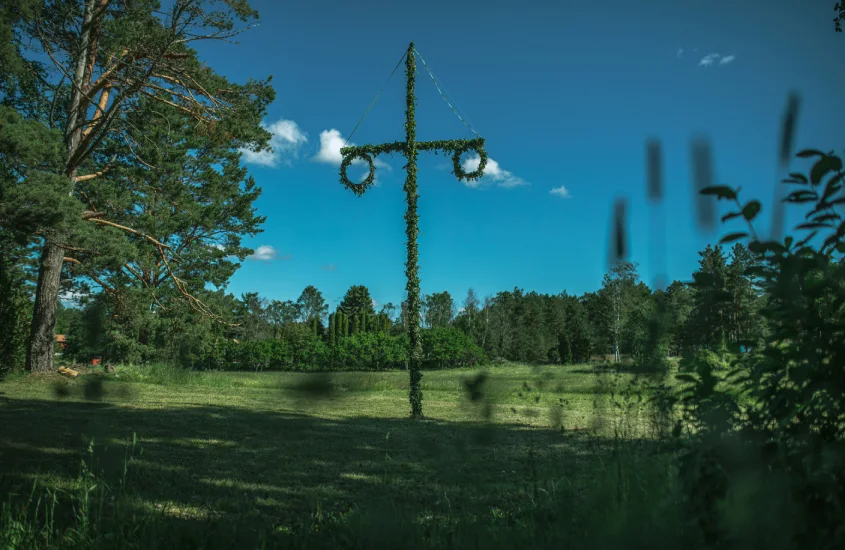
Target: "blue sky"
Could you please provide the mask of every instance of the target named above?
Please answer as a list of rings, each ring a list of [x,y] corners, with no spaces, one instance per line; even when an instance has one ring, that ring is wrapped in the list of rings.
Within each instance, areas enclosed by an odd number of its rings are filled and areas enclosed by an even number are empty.
[[[228,287],[235,295],[253,290],[270,299],[295,299],[306,285],[315,284],[333,305],[353,283],[367,285],[377,303],[400,302],[404,292],[405,235],[402,157],[386,157],[377,174],[379,184],[359,199],[339,184],[337,140],[348,136],[412,40],[441,83],[486,140],[486,149],[499,168],[474,187],[466,186],[443,167],[449,156],[420,155],[420,271],[423,293],[447,290],[460,302],[471,286],[482,296],[517,287],[547,293],[581,293],[598,289],[607,266],[610,218],[615,197],[629,197],[631,260],[639,262],[642,278],[652,286],[657,273],[651,262],[649,221],[654,215],[645,196],[645,141],[654,136],[662,140],[666,186],[666,250],[668,279],[688,280],[697,265],[698,251],[734,226],[703,234],[695,230],[689,156],[689,139],[703,133],[712,139],[717,182],[742,186],[745,199],[760,198],[767,215],[779,176],[776,162],[782,114],[791,89],[802,94],[796,148],[840,149],[845,142],[841,104],[845,83],[845,34],[833,33],[833,0],[774,0],[767,2],[712,0],[572,1],[441,1],[287,2],[265,0],[253,2],[262,15],[261,25],[241,36],[239,45],[217,44],[199,49],[209,64],[236,81],[272,75],[277,95],[265,122],[276,133],[274,154],[245,158],[263,190],[257,209],[268,218],[263,233],[245,244],[266,253],[245,262]],[[404,74],[400,68],[353,137],[354,144],[404,140]],[[473,137],[440,96],[418,61],[417,136],[421,140]],[[550,193],[563,185],[567,193]]]

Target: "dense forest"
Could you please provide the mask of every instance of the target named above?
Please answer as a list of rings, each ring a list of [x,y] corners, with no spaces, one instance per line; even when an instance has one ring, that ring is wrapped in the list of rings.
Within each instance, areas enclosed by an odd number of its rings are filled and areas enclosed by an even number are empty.
[[[426,363],[431,368],[470,366],[489,360],[505,360],[536,364],[567,364],[623,358],[639,367],[661,369],[670,357],[679,357],[696,349],[743,351],[752,349],[766,339],[766,326],[759,313],[767,300],[750,270],[755,259],[743,244],[734,244],[727,254],[721,246],[709,246],[701,252],[700,266],[688,283],[675,281],[664,289],[652,290],[639,279],[635,263],[621,262],[605,276],[601,289],[581,296],[537,294],[517,288],[482,298],[471,289],[460,302],[445,291],[423,296],[421,315]],[[166,362],[176,357],[182,366],[209,369],[276,370],[379,370],[406,367],[406,303],[383,305],[377,312],[366,285],[352,285],[333,313],[319,290],[309,285],[296,300],[266,300],[253,292],[238,297],[212,292],[204,301],[220,305],[218,310],[233,326],[210,322],[196,322],[197,315],[187,310],[175,314],[156,301],[129,298],[145,296],[143,286],[122,286],[119,292],[100,292],[85,298],[83,307],[59,309],[57,331],[67,337],[63,360],[85,362],[95,358],[114,363]]]

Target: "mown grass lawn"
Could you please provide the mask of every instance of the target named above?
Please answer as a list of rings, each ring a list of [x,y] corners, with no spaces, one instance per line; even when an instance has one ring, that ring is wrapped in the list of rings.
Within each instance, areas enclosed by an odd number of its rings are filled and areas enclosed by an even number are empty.
[[[4,502],[28,494],[36,477],[43,488],[79,489],[82,460],[114,491],[125,481],[131,512],[154,514],[161,529],[193,534],[193,547],[232,547],[233,541],[252,545],[260,537],[284,537],[286,533],[319,532],[322,526],[357,520],[357,538],[374,528],[363,528],[362,516],[380,521],[399,516],[424,527],[449,530],[452,523],[494,522],[506,527],[542,502],[586,505],[598,486],[606,485],[608,458],[619,451],[621,441],[652,467],[659,461],[651,450],[649,408],[635,396],[643,391],[641,377],[629,374],[599,374],[590,366],[536,368],[520,366],[492,367],[473,392],[466,381],[478,379],[475,371],[428,371],[423,379],[425,421],[408,421],[408,373],[187,373],[122,367],[112,376],[87,375],[73,380],[27,377],[0,383],[0,496]],[[388,521],[376,530],[387,539],[399,521]],[[407,532],[395,534],[405,547],[412,546]]]

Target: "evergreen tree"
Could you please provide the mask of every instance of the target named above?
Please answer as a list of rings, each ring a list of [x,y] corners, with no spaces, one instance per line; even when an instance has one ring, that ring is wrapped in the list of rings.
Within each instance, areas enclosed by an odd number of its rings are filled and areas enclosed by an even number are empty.
[[[670,354],[680,355],[686,346],[690,344],[692,338],[687,334],[688,328],[687,324],[694,307],[694,291],[690,284],[674,280],[666,289],[667,308],[669,317],[669,338]]]
[[[560,347],[559,352],[560,360],[561,364],[566,365],[573,364],[573,357],[572,346],[568,335],[564,333],[561,337],[559,343]]]
[[[217,144],[198,128],[190,117],[178,111],[160,111],[153,100],[140,100],[137,111],[125,116],[133,126],[127,134],[139,143],[132,156],[123,154],[122,144],[106,141],[103,150],[113,158],[114,168],[100,177],[78,182],[77,189],[85,196],[88,207],[124,227],[130,227],[141,234],[126,238],[122,231],[106,225],[88,238],[78,237],[71,261],[77,277],[94,277],[112,300],[137,304],[137,311],[124,310],[123,320],[134,327],[123,326],[122,334],[136,334],[145,341],[153,337],[155,331],[173,322],[183,326],[193,321],[195,327],[205,326],[197,320],[202,314],[222,321],[221,313],[203,305],[209,299],[208,283],[222,289],[251,250],[241,245],[242,237],[256,235],[264,218],[256,215],[254,203],[261,192],[240,162],[240,153],[232,143]],[[278,304],[269,304],[266,313],[277,334],[287,312]],[[180,260],[164,263],[161,259],[162,245],[178,256]],[[147,129],[148,120],[158,120],[160,124]],[[186,300],[190,303],[187,310],[175,302]],[[181,320],[171,319],[176,314],[188,316]],[[140,235],[155,235],[155,242]],[[191,296],[203,298],[203,303],[193,300]],[[146,160],[142,164],[135,155]],[[147,314],[156,311],[154,318]]]
[[[572,362],[577,363],[587,362],[594,352],[595,348],[594,340],[591,325],[588,318],[587,309],[581,300],[577,299],[570,299],[566,305],[566,318],[565,337],[569,343],[569,347],[572,353]]]
[[[0,228],[0,328],[0,380],[9,371],[23,369],[25,365],[26,345],[31,317],[31,298],[26,287],[26,274],[20,266],[26,249],[11,242],[6,231]]]
[[[337,336],[336,313],[329,314],[328,323],[329,345],[333,347],[337,345]]]
[[[730,259],[730,265],[727,270],[726,289],[730,296],[730,302],[728,314],[728,341],[733,347],[747,349],[762,342],[764,326],[762,322],[763,316],[759,314],[762,303],[759,281],[752,275],[752,269],[757,263],[750,251],[743,245],[737,242],[731,250]]]
[[[266,146],[270,134],[258,125],[273,94],[267,82],[250,82],[243,86],[228,82],[201,63],[191,45],[198,41],[224,38],[238,33],[233,21],[254,18],[258,14],[244,2],[226,2],[222,9],[210,0],[194,3],[191,10],[158,10],[152,2],[111,3],[106,10],[104,0],[85,0],[81,10],[56,9],[55,2],[34,0],[13,19],[12,52],[36,51],[28,45],[33,43],[52,54],[48,63],[35,54],[26,60],[26,68],[38,73],[45,85],[39,92],[44,96],[37,101],[27,97],[34,89],[26,86],[4,86],[6,104],[27,105],[28,115],[56,126],[64,138],[64,156],[57,174],[65,179],[71,197],[88,207],[85,197],[76,184],[99,178],[114,168],[106,150],[118,143],[114,136],[121,136],[126,144],[122,150],[123,155],[136,155],[127,113],[137,112],[141,98],[157,102],[159,112],[179,111],[191,116],[212,142],[229,142],[233,148]],[[55,317],[66,248],[79,248],[78,235],[57,226],[44,233],[27,364],[31,371],[51,371]],[[92,208],[76,219],[92,230],[105,227],[122,231],[126,237],[135,238],[141,232],[117,223]],[[169,247],[159,247],[162,261],[176,259]],[[185,291],[185,299],[202,311],[202,302]]]
[[[693,275],[694,305],[685,331],[690,342],[696,346],[703,346],[710,349],[717,349],[726,339],[729,331],[728,320],[728,314],[731,295],[727,287],[728,269],[726,259],[721,247],[708,245],[700,254],[699,268]]]
[[[339,305],[339,309],[349,316],[353,318],[362,312],[371,314],[375,313],[372,298],[367,287],[363,285],[353,285],[347,291]]]

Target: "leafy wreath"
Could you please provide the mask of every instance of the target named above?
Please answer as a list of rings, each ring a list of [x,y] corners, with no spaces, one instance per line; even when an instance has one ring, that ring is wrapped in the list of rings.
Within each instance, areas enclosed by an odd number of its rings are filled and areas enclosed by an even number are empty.
[[[454,153],[452,159],[454,171],[456,178],[468,181],[480,179],[483,175],[487,164],[487,154],[483,146],[483,141],[481,145],[471,142],[466,142],[454,148]],[[473,149],[479,156],[479,165],[475,171],[468,173],[464,171],[461,165],[461,158],[463,154]]]
[[[358,196],[362,196],[374,183],[375,177],[375,168],[372,156],[362,151],[355,151],[344,156],[340,169],[340,179],[342,184]],[[357,159],[365,160],[369,167],[369,172],[366,178],[361,183],[355,183],[348,179],[347,174],[347,169],[352,162]]]

